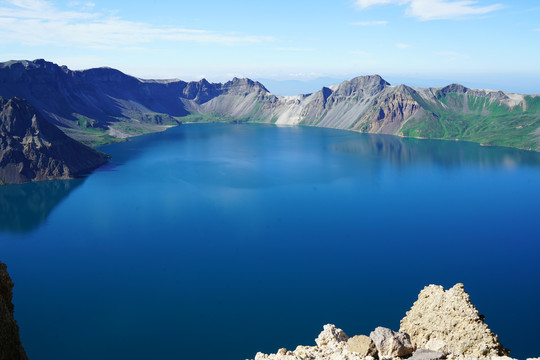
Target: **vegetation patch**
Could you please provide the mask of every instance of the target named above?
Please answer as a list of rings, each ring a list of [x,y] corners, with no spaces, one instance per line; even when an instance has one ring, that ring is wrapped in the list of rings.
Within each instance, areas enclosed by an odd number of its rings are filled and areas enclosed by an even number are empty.
[[[403,126],[400,133],[405,136],[427,138],[450,139],[457,139],[476,142],[486,145],[506,146],[529,150],[537,150],[539,146],[537,137],[534,133],[540,126],[540,100],[536,97],[526,97],[525,111],[522,106],[509,107],[496,100],[482,97],[466,96],[459,94],[448,94],[440,99],[441,103],[446,105],[446,108],[437,104],[431,104],[422,100],[420,96],[415,96],[415,100],[425,109],[432,114],[416,119],[412,119]],[[463,108],[468,109],[465,114]]]

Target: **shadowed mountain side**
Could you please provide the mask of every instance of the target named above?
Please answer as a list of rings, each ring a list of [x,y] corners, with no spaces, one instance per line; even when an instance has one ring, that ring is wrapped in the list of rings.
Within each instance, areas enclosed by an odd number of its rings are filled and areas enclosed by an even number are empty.
[[[250,80],[245,82],[246,88],[240,91],[236,79],[225,84],[212,84],[205,80],[189,83],[179,80],[144,80],[133,77],[111,68],[98,68],[80,71],[73,71],[65,67],[40,59],[32,61],[11,61],[0,64],[0,95],[6,98],[19,97],[26,99],[38,109],[47,120],[60,127],[69,135],[80,141],[91,144],[100,144],[113,142],[115,138],[123,138],[144,133],[163,130],[165,125],[177,125],[180,118],[189,114],[186,105],[192,108],[224,93],[249,92],[256,87],[265,88],[261,85]]]
[[[38,182],[0,187],[0,213],[3,215],[0,218],[0,232],[22,233],[32,231],[44,223],[49,215],[57,205],[73,191],[83,183],[85,179],[77,179],[73,180],[62,180]]]
[[[39,113],[27,101],[16,98],[6,101],[0,98],[0,185],[21,183],[35,181],[57,179],[68,179],[84,175],[107,162],[109,157],[72,139],[66,135],[55,126],[43,119]]]

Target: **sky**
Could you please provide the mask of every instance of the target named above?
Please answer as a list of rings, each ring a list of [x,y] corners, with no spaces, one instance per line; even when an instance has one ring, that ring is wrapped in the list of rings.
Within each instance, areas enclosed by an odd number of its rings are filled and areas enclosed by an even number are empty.
[[[308,0],[285,0],[259,1],[249,0],[209,1],[147,0],[143,2],[115,0],[67,1],[39,0],[0,0],[0,61],[43,58],[75,70],[105,66],[112,67],[141,78],[177,78],[188,81],[206,78],[212,81],[225,81],[235,76],[279,80],[309,80],[322,77],[344,79],[360,75],[379,74],[392,83],[403,82],[420,86],[441,86],[451,82],[460,82],[469,86],[493,88],[511,91],[540,94],[540,2],[536,0],[336,0],[330,1]]]

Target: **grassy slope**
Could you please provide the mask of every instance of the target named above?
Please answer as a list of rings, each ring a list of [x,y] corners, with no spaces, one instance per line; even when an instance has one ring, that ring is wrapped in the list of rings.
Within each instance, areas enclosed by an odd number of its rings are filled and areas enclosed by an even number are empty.
[[[454,94],[449,94],[439,100],[446,108],[440,104],[428,104],[416,94],[415,99],[425,109],[434,115],[416,119],[412,119],[404,125],[400,132],[401,135],[415,137],[446,139],[457,139],[481,143],[482,144],[512,147],[529,150],[539,150],[538,135],[533,134],[540,126],[540,97],[526,96],[527,107],[524,112],[522,105],[511,108],[496,101],[491,101],[487,98]]]
[[[129,134],[131,136],[136,136],[163,130],[165,126],[172,126],[177,125],[184,119],[180,117],[173,117],[167,114],[159,113],[142,113],[133,111],[125,116],[116,118],[117,122],[109,124],[115,129],[123,133]],[[77,120],[72,128],[61,128],[65,133],[76,140],[93,147],[112,143],[125,141],[125,139],[114,137],[109,135],[109,128],[100,127],[99,122],[94,119],[78,114],[72,114]]]

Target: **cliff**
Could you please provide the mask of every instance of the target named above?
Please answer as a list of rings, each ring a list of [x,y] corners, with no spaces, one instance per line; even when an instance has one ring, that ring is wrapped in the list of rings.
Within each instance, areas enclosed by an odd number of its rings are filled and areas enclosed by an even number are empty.
[[[13,283],[7,271],[7,266],[0,262],[0,360],[27,360],[26,354],[22,346],[19,336],[19,329],[13,315],[14,313],[14,307],[12,303],[12,295]]]
[[[44,120],[39,112],[25,100],[16,98],[6,101],[0,98],[0,185],[55,179],[71,179],[85,174],[109,161],[109,157],[70,138],[52,124]]]

